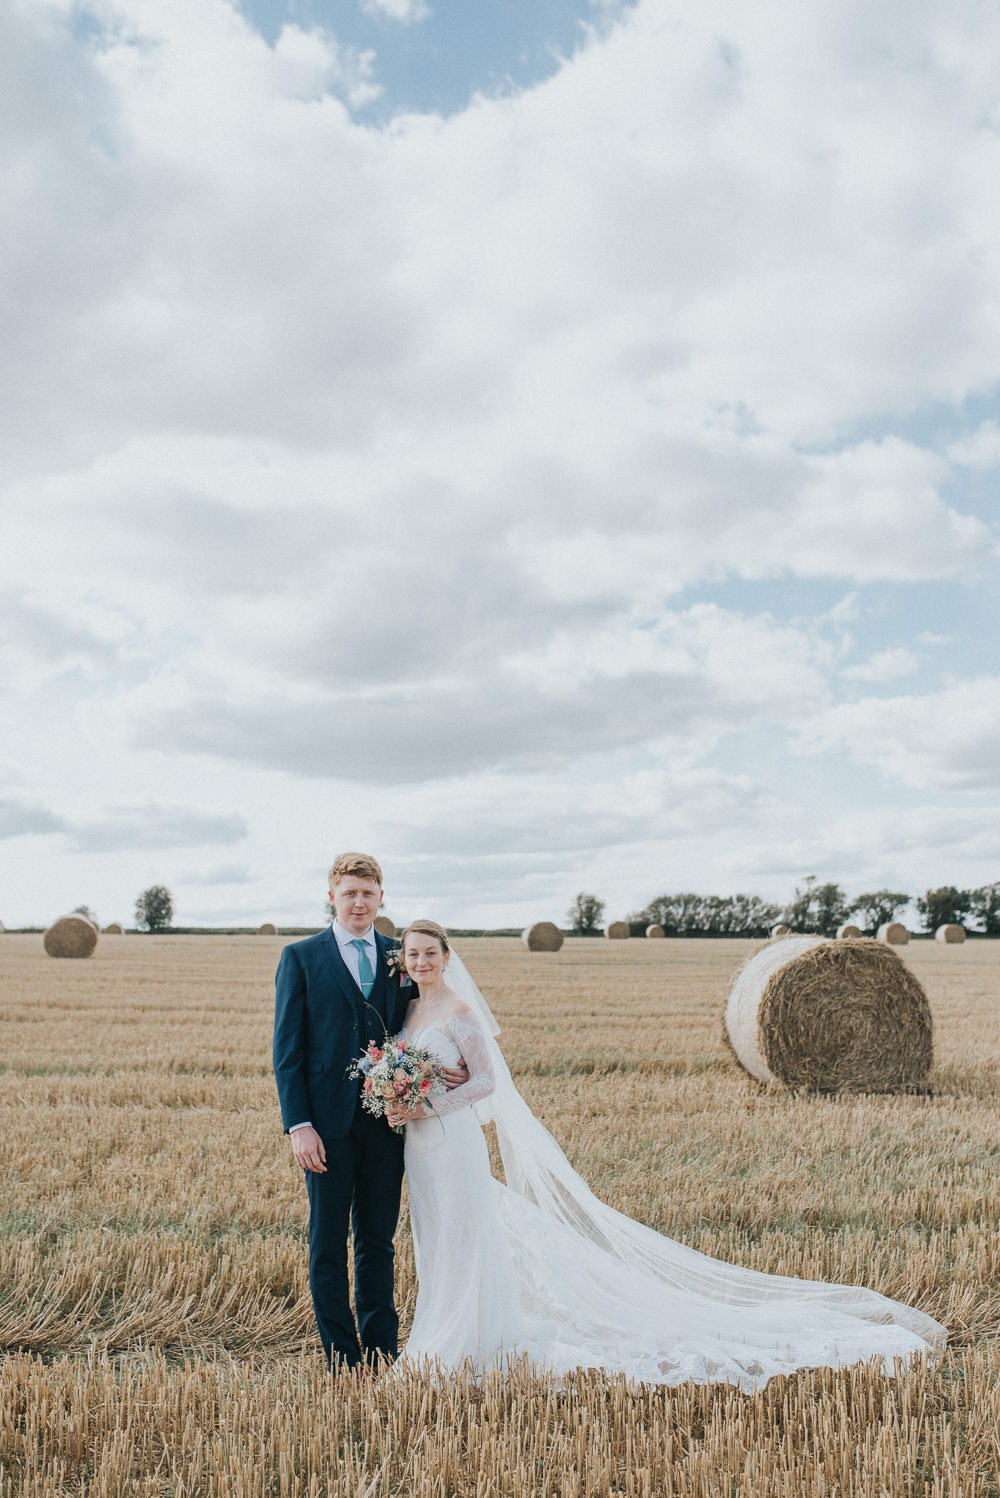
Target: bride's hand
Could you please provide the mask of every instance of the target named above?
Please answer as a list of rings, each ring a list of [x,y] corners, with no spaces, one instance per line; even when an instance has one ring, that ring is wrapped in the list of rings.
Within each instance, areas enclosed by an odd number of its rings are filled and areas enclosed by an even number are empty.
[[[418,1103],[408,1108],[391,1107],[386,1109],[386,1117],[391,1127],[395,1128],[404,1125],[409,1122],[428,1116],[429,1111],[423,1103]]]

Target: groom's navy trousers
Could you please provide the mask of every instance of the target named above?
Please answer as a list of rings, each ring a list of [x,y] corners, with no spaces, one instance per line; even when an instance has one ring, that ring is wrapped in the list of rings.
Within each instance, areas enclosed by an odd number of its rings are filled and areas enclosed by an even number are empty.
[[[398,1220],[403,1169],[402,1142],[382,1119],[376,1119],[358,1108],[352,1126],[346,1135],[336,1139],[324,1138],[327,1173],[305,1172],[310,1206],[309,1245],[309,1276],[317,1324],[326,1356],[353,1366],[362,1359],[359,1343],[367,1359],[397,1354],[398,1320],[393,1297],[394,1264],[393,1238]],[[356,1327],[349,1300],[347,1240],[349,1224],[353,1229]]]
[[[367,1001],[346,967],[333,932],[329,929],[285,948],[277,969],[273,1060],[284,1128],[309,1121],[322,1138],[326,1155],[326,1173],[305,1172],[310,1208],[309,1241],[310,1284],[319,1333],[326,1357],[349,1366],[397,1353],[398,1320],[393,1300],[394,1234],[398,1219],[403,1166],[403,1139],[382,1119],[375,1119],[360,1108],[360,1083],[346,1074],[368,1039],[401,1029],[407,1000],[417,989],[401,992],[398,979],[387,978],[386,953],[392,944],[376,933],[378,958],[373,989]],[[350,1306],[347,1238],[353,1230],[356,1322]]]

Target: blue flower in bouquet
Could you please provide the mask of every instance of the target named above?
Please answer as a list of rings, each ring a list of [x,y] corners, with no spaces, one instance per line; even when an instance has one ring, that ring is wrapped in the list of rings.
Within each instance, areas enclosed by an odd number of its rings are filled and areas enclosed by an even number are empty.
[[[349,1076],[362,1079],[362,1107],[374,1116],[382,1117],[389,1106],[405,1110],[423,1101],[432,1107],[431,1098],[445,1089],[440,1065],[429,1053],[400,1036],[395,1038],[386,1037],[383,1043],[370,1042],[361,1056],[352,1062],[348,1070]]]

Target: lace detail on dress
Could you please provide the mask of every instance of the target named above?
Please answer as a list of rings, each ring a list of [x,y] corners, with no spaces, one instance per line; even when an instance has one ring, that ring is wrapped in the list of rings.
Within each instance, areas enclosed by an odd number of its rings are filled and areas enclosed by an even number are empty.
[[[470,1106],[493,1093],[495,1086],[495,1074],[490,1060],[485,1036],[475,1018],[471,1015],[454,1015],[433,1027],[434,1031],[448,1037],[458,1049],[470,1072],[469,1080],[434,1100],[432,1107],[435,1116],[444,1117],[460,1108]]]

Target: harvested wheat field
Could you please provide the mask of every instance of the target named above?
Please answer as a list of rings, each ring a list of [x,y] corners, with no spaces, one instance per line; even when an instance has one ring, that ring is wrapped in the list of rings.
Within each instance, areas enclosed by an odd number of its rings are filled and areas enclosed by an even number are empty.
[[[711,1498],[887,1498],[916,1494],[998,1498],[1000,1476],[1000,944],[915,942],[900,953],[928,991],[935,1025],[935,1063],[926,1093],[792,1097],[749,1080],[720,1041],[720,1007],[750,942],[568,940],[560,952],[532,954],[516,939],[459,943],[501,1021],[508,1058],[526,1096],[597,1191],[615,1206],[702,1250],[768,1271],[867,1284],[947,1322],[952,1341],[942,1367],[915,1366],[895,1381],[869,1368],[796,1374],[751,1397],[723,1387],[639,1388],[588,1374],[560,1388],[524,1370],[483,1384],[331,1380],[321,1368],[306,1284],[306,1196],[281,1133],[269,1064],[272,975],[284,938],[132,937],[101,944],[87,963],[53,963],[37,937],[5,935],[0,956],[2,1030],[0,1280],[0,1495],[347,1498],[609,1494]],[[411,1246],[405,1226],[398,1235],[399,1295],[405,1332],[415,1298]]]

